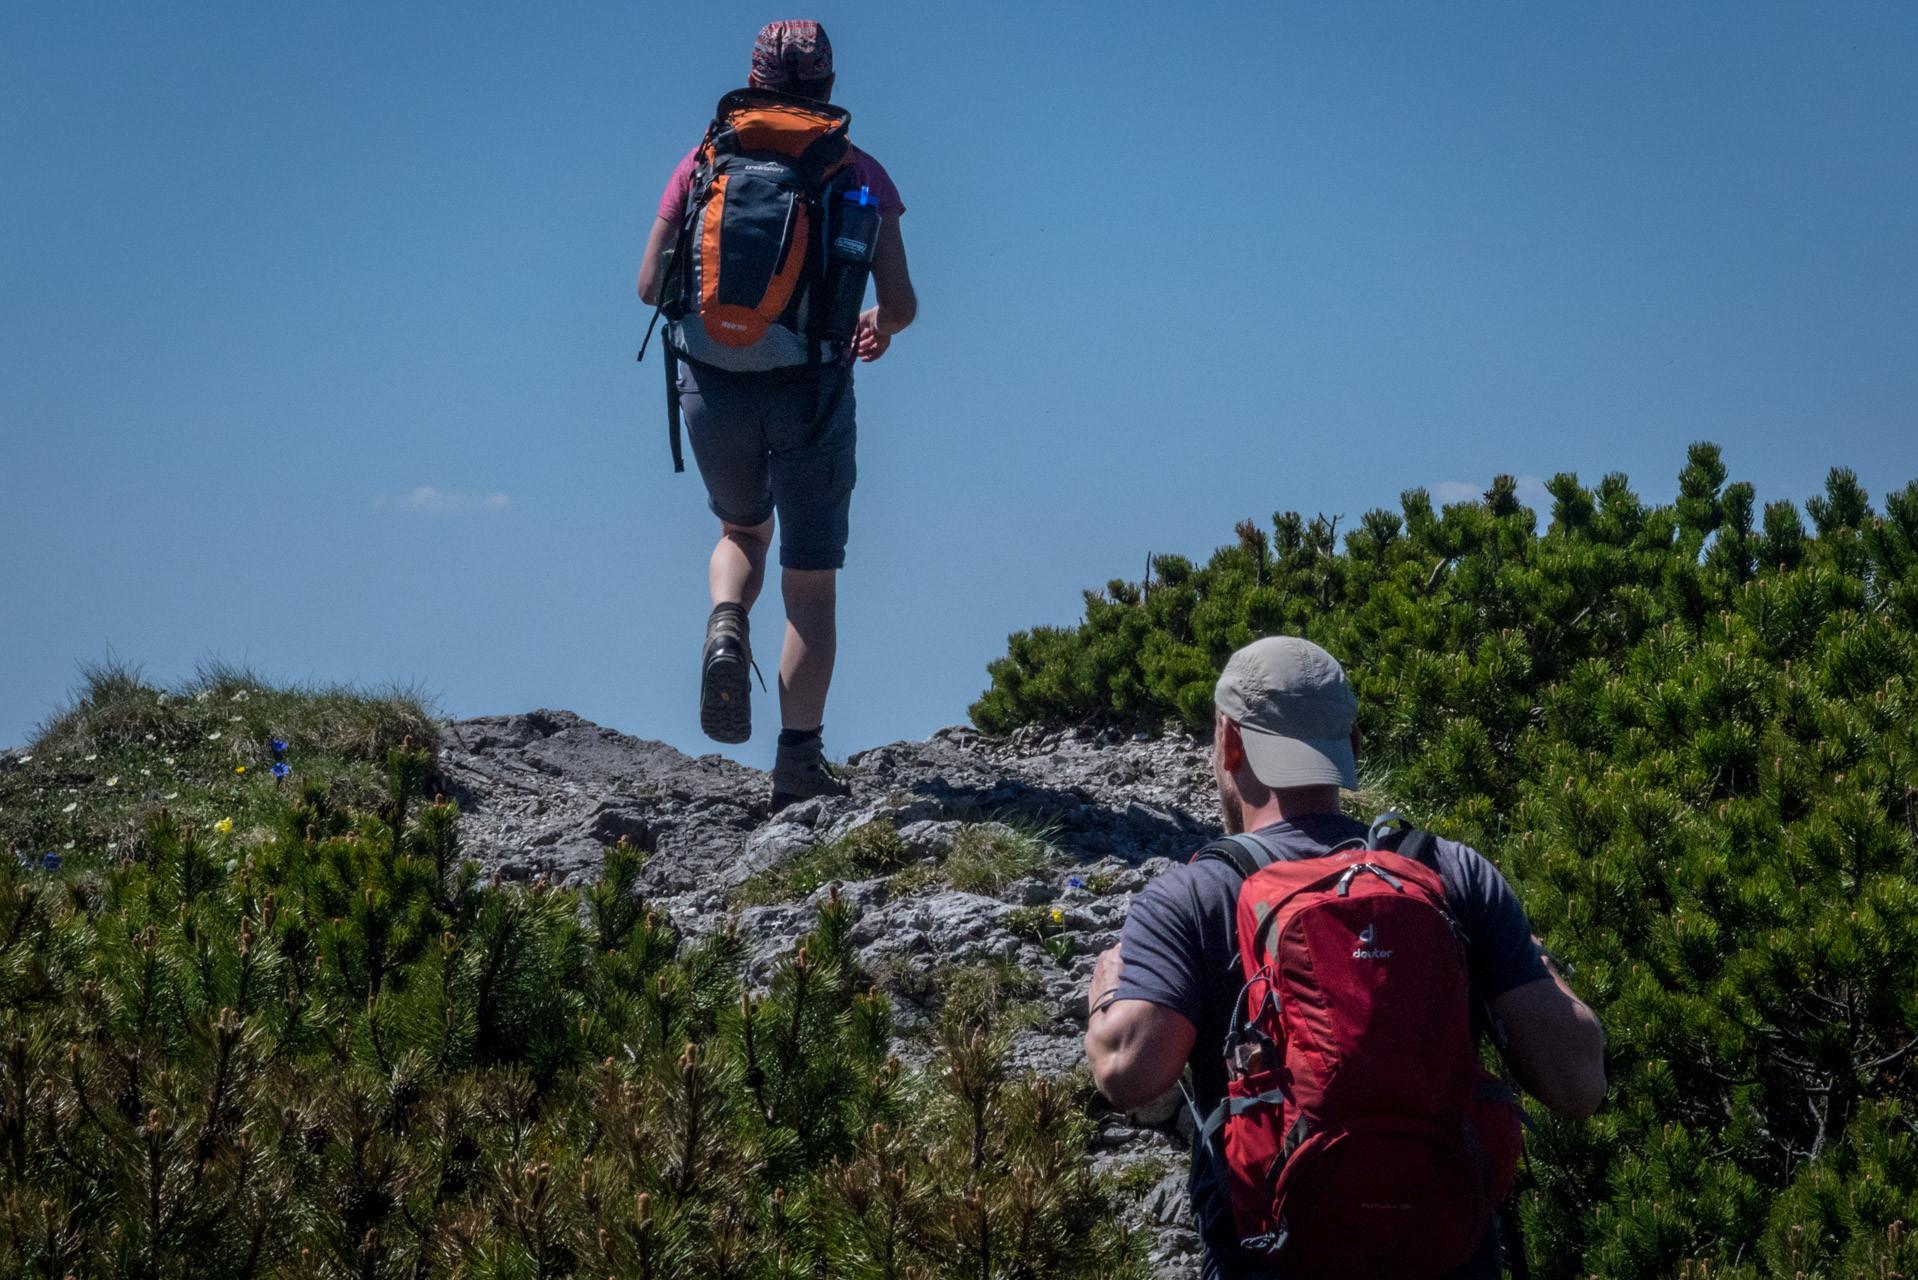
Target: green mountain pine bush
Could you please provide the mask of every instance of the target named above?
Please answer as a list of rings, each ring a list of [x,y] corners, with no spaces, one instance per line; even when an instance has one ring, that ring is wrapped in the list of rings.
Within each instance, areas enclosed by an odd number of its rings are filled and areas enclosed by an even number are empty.
[[[955,1006],[927,1069],[907,1071],[893,1055],[889,1002],[856,967],[849,908],[833,894],[764,993],[743,986],[744,940],[724,928],[696,946],[679,939],[636,893],[637,850],[610,848],[602,881],[580,892],[483,883],[459,852],[457,806],[428,795],[433,760],[413,743],[434,728],[415,698],[269,689],[243,673],[217,670],[178,694],[148,688],[131,672],[102,671],[21,758],[0,759],[0,827],[15,856],[0,860],[0,1276],[550,1280],[567,1276],[751,1278],[1140,1277],[1141,1243],[1118,1226],[1111,1186],[1090,1174],[1084,1088],[1007,1076],[992,1005]]]
[[[972,718],[989,733],[1031,723],[1185,724],[1209,733],[1212,683],[1231,650],[1263,634],[1304,634],[1339,656],[1357,688],[1373,776],[1400,809],[1488,854],[1514,881],[1533,920],[1607,1025],[1611,1100],[1593,1123],[1559,1124],[1536,1109],[1521,1213],[1536,1274],[1549,1277],[1896,1277],[1918,1271],[1918,886],[1918,482],[1872,509],[1852,472],[1836,468],[1804,513],[1781,501],[1757,510],[1752,485],[1730,483],[1716,446],[1693,445],[1673,504],[1647,506],[1616,473],[1589,490],[1568,473],[1551,481],[1552,522],[1542,536],[1505,475],[1478,501],[1435,508],[1423,489],[1403,494],[1399,512],[1369,511],[1335,548],[1336,521],[1278,512],[1269,531],[1247,520],[1204,567],[1160,555],[1150,584],[1115,581],[1087,598],[1083,624],[1015,634]]]

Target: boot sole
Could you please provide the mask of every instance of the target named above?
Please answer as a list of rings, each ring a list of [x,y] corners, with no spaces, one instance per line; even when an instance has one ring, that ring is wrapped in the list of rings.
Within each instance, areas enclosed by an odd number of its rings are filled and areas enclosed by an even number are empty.
[[[831,798],[848,796],[851,790],[829,789],[831,790],[813,791],[801,793],[774,791],[769,802],[769,812],[776,813],[793,804],[803,801],[823,797]]]
[[[745,743],[751,736],[750,688],[748,665],[741,657],[722,653],[705,664],[701,692],[701,728],[710,739],[727,744]]]

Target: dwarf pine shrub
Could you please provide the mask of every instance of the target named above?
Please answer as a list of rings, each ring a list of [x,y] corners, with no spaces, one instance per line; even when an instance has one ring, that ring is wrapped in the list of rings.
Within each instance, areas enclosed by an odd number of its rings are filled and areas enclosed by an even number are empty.
[[[637,895],[638,850],[609,848],[602,881],[581,891],[484,883],[459,855],[457,805],[432,796],[431,725],[331,690],[322,723],[362,725],[323,739],[303,735],[298,696],[243,686],[165,695],[131,678],[95,687],[20,758],[0,762],[0,814],[17,856],[0,860],[0,1273],[9,1276],[556,1280],[560,1277],[1116,1277],[1141,1275],[1139,1242],[1128,1239],[1086,1157],[1086,1090],[1007,1075],[991,1008],[950,1038],[965,1054],[908,1072],[893,1055],[890,1003],[858,969],[849,907],[834,894],[763,992],[741,984],[746,943],[725,927],[694,945]],[[172,757],[165,780],[132,792],[107,784]],[[289,765],[236,773],[235,759]]]
[[[1552,949],[1578,967],[1573,982],[1607,1025],[1611,1100],[1593,1123],[1561,1125],[1537,1110],[1520,1203],[1535,1274],[1553,1277],[1895,1277],[1918,1267],[1918,1151],[1918,482],[1873,510],[1851,471],[1837,468],[1803,513],[1785,501],[1757,510],[1752,485],[1730,483],[1716,446],[1693,445],[1673,503],[1648,506],[1614,473],[1589,490],[1569,473],[1553,478],[1551,524],[1541,535],[1510,477],[1499,477],[1481,500],[1435,509],[1422,489],[1403,494],[1398,512],[1369,511],[1334,549],[1337,521],[1279,512],[1268,531],[1249,522],[1202,567],[1161,555],[1149,584],[1116,581],[1088,597],[1082,625],[1015,634],[972,717],[989,732],[1037,722],[1184,723],[1209,730],[1212,683],[1231,650],[1263,634],[1304,634],[1340,657],[1361,698],[1361,727],[1383,791],[1425,824],[1477,846],[1505,870]]]

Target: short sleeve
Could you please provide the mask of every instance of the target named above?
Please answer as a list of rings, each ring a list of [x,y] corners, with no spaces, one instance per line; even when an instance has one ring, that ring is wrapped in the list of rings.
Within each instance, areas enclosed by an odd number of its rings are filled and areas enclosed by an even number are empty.
[[[855,148],[856,156],[855,167],[859,182],[868,188],[877,202],[881,216],[897,217],[905,212],[905,206],[895,184],[883,166],[871,156]]]
[[[682,220],[691,191],[694,171],[696,166],[698,151],[696,146],[673,170],[659,204],[657,214],[659,219],[675,224]]]
[[[1135,896],[1128,910],[1121,935],[1122,965],[1117,998],[1145,1000],[1173,1009],[1196,1027],[1201,1025],[1205,993],[1201,968],[1206,951],[1200,939],[1201,919],[1187,880],[1190,873],[1186,868],[1177,868],[1155,879]]]
[[[1468,941],[1468,966],[1473,985],[1488,1002],[1517,987],[1550,976],[1534,942],[1532,927],[1515,893],[1500,872],[1475,849],[1443,840],[1439,846],[1445,859],[1449,891]]]

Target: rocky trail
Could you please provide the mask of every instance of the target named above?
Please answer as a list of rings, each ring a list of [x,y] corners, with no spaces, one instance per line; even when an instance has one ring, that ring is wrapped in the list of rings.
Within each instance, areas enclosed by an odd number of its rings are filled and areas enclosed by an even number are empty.
[[[598,877],[606,846],[625,838],[649,852],[641,881],[652,905],[692,937],[731,922],[751,944],[750,976],[757,982],[812,924],[827,872],[860,913],[854,935],[866,973],[893,996],[900,1057],[923,1062],[940,1004],[970,976],[984,975],[1020,997],[1021,1026],[1008,1050],[1008,1068],[1059,1076],[1083,1067],[1084,994],[1096,953],[1115,942],[1133,893],[1221,830],[1204,745],[1182,735],[1024,731],[999,739],[954,726],[922,742],[894,743],[850,757],[851,796],[808,801],[771,815],[767,775],[715,755],[690,757],[663,743],[633,738],[561,710],[455,721],[445,730],[439,764],[443,787],[462,806],[465,851],[500,879],[576,883]],[[1095,1164],[1125,1176],[1135,1225],[1152,1232],[1152,1261],[1162,1277],[1196,1276],[1198,1244],[1186,1205],[1184,1166],[1191,1124],[1176,1092],[1137,1112],[1100,1117]],[[883,866],[845,871],[847,848],[883,850]]]

